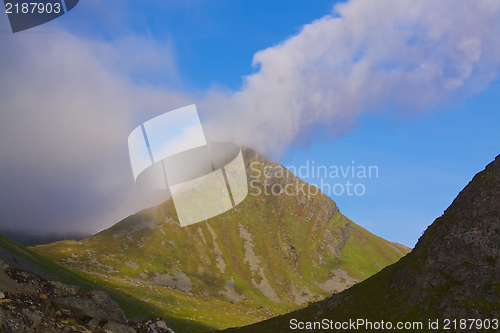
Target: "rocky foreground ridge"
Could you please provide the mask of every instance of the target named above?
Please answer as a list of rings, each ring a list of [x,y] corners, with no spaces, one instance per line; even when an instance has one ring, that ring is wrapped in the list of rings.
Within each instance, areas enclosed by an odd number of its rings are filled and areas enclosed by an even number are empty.
[[[139,323],[127,320],[119,305],[115,302],[103,291],[82,292],[78,286],[70,286],[57,281],[49,281],[26,270],[9,266],[0,259],[0,333],[68,332],[137,333],[174,333],[161,318],[147,319]]]
[[[499,331],[498,322],[500,315],[500,155],[495,160],[473,178],[471,182],[464,188],[446,211],[429,226],[418,242],[414,250],[397,262],[366,280],[344,291],[297,311],[253,325],[237,329],[238,332],[292,332],[290,324],[291,319],[304,322],[327,321],[342,322],[362,318],[371,322],[382,321],[399,322],[406,321],[423,323],[423,329],[417,331],[445,331],[443,324],[449,320],[453,332],[481,332],[486,331],[478,323],[489,323],[489,331]],[[469,320],[467,326],[453,326],[453,319]],[[439,329],[428,329],[429,320],[440,323]],[[303,332],[320,332],[321,330],[310,329]]]
[[[170,333],[174,331],[166,326],[165,319],[160,318],[121,290],[114,290],[91,279],[76,274],[36,254],[0,234],[0,333],[41,333],[64,332],[135,333]],[[126,309],[127,316],[134,316],[133,322],[127,318],[122,309]],[[168,327],[172,322],[168,321]]]

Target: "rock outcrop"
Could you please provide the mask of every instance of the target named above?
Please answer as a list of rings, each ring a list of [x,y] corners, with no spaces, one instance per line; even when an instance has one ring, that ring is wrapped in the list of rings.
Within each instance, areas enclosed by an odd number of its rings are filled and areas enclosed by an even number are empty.
[[[140,323],[136,323],[128,320],[118,304],[114,301],[103,291],[82,291],[76,286],[70,286],[57,281],[49,281],[24,269],[11,267],[0,259],[0,333],[72,332],[133,333],[173,333],[161,318],[147,319]]]

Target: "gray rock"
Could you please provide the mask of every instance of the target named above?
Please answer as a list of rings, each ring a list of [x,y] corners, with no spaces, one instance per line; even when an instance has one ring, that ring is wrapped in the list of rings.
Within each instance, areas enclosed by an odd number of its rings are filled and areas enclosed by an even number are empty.
[[[136,328],[137,332],[146,333],[176,333],[166,325],[165,321],[160,318],[149,318],[140,323],[136,324],[135,328]]]
[[[53,298],[52,303],[57,310],[62,308],[71,310],[77,319],[83,320],[87,317],[101,319],[106,319],[114,321],[118,323],[126,323],[126,318],[123,312],[117,303],[110,298],[105,292],[99,291],[93,291],[93,292],[75,296]]]
[[[49,281],[50,284],[54,286],[55,296],[60,296],[64,297],[72,295],[76,295],[79,291],[80,290],[78,286],[75,286],[67,285],[58,281]]]
[[[136,333],[136,330],[129,326],[117,323],[111,322],[104,324],[104,329],[113,333]]]

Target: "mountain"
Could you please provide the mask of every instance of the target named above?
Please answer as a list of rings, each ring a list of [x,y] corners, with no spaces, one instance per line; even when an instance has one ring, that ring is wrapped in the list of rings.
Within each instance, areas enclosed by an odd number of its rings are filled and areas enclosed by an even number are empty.
[[[351,221],[340,212],[335,202],[314,187],[302,181],[282,166],[248,147],[243,147],[243,152],[250,192],[246,199],[232,210],[203,222],[184,227],[180,227],[172,200],[130,216],[108,229],[81,241],[64,241],[34,247],[33,250],[47,258],[75,270],[91,274],[150,304],[160,307],[165,312],[158,314],[163,317],[188,319],[218,329],[249,324],[303,307],[309,303],[327,297],[367,278],[404,256],[410,249],[402,245],[390,242],[374,235]],[[196,332],[198,328],[186,327],[186,332]]]
[[[382,321],[394,323],[401,322],[422,323],[424,329],[419,331],[443,331],[447,328],[456,331],[499,331],[500,301],[500,177],[500,155],[495,160],[473,178],[471,182],[464,188],[446,211],[429,226],[412,251],[402,259],[366,280],[341,293],[315,303],[303,309],[253,325],[238,329],[237,332],[290,332],[299,321],[310,325],[323,320],[341,323],[360,318],[372,323]],[[366,326],[359,326],[357,330],[366,331]],[[429,319],[433,325],[438,325],[429,327]]]
[[[100,285],[75,274],[62,267],[47,260],[24,248],[20,245],[0,235],[0,332],[5,333],[95,332],[136,333],[174,333],[161,318],[148,318],[139,323],[127,319],[119,304],[108,295],[109,290],[104,291]],[[114,296],[130,302],[130,298],[115,292]],[[135,312],[139,312],[140,305],[135,305]],[[62,282],[71,282],[71,286]]]

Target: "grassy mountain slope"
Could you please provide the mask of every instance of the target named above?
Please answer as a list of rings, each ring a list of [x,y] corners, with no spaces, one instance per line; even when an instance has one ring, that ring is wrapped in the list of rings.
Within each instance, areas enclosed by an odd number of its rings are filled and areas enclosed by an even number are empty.
[[[333,201],[315,188],[300,180],[281,166],[249,148],[243,148],[250,190],[246,199],[232,210],[207,221],[180,228],[173,203],[171,199],[159,206],[144,210],[127,218],[108,229],[81,241],[65,241],[34,247],[35,251],[48,258],[71,268],[97,276],[109,283],[126,289],[136,297],[161,308],[165,317],[172,316],[189,319],[217,328],[243,325],[301,308],[309,302],[319,300],[365,279],[398,260],[409,251],[407,247],[381,239],[351,221],[341,213]],[[288,188],[287,194],[279,190]]]
[[[51,281],[59,281],[69,285],[77,286],[83,291],[89,291],[98,290],[105,291],[112,299],[118,303],[126,315],[131,318],[143,317],[141,318],[161,316],[164,312],[161,308],[150,302],[144,302],[132,292],[133,286],[128,285],[124,286],[98,277],[85,272],[66,268],[51,261],[5,237],[0,234],[0,259],[11,267],[24,269],[44,278]],[[171,316],[167,316],[166,320],[169,326],[182,332],[183,330],[204,331],[210,329],[210,326],[200,324],[194,321],[187,319],[179,319]]]
[[[413,251],[397,262],[366,280],[341,293],[320,301],[301,310],[236,330],[240,332],[292,332],[290,321],[293,319],[304,322],[320,321],[326,319],[341,322],[362,318],[372,322],[384,320],[394,323],[406,321],[423,323],[423,331],[444,331],[445,319],[458,319],[457,330],[452,321],[449,327],[454,331],[480,332],[491,331],[498,332],[500,324],[495,325],[493,319],[499,320],[500,312],[500,264],[498,259],[500,254],[500,155],[469,183],[440,218],[436,219],[426,230]],[[439,320],[439,329],[430,330],[427,325],[429,320]],[[489,319],[489,329],[480,328],[480,322],[470,319],[483,319],[482,325]],[[460,329],[460,319],[469,320],[464,328]],[[312,329],[305,332],[318,332],[322,329]],[[358,331],[367,331],[361,326]]]

